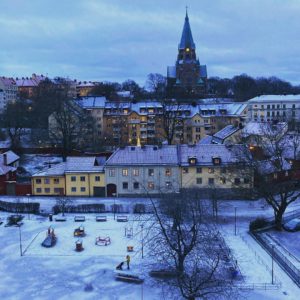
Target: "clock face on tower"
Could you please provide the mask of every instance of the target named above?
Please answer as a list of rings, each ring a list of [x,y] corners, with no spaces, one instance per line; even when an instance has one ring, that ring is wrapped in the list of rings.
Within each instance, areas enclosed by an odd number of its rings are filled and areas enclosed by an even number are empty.
[[[191,50],[188,48],[186,48],[186,52],[189,52]]]

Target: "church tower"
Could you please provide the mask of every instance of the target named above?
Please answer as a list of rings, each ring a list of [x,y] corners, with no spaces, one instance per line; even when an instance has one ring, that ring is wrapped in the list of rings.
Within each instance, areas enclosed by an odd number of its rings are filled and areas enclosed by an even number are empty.
[[[167,74],[168,93],[171,97],[194,98],[201,97],[205,97],[206,93],[207,73],[205,65],[200,65],[199,59],[197,59],[196,52],[196,47],[193,38],[188,15],[186,10],[186,14],[182,33],[180,42],[178,46],[178,54],[175,66],[168,67]]]

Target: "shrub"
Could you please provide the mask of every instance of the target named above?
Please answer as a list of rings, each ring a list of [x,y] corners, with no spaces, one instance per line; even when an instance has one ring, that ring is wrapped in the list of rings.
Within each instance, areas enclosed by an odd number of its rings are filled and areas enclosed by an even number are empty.
[[[264,218],[263,217],[259,217],[254,220],[250,222],[249,226],[249,230],[252,231],[253,231],[263,228],[268,225],[268,221]]]

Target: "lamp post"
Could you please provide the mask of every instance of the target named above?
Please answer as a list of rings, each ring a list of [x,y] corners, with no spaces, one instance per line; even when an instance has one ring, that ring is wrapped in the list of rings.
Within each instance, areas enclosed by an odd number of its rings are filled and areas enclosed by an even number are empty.
[[[272,284],[274,284],[274,247],[276,247],[272,244],[271,243],[272,250],[271,254],[272,258],[272,267],[271,271],[272,279]]]
[[[143,233],[143,229],[144,225],[143,224],[139,226],[141,226],[141,241],[142,245],[141,249],[142,253],[142,258],[144,258],[144,250],[143,252],[144,248]]]
[[[113,193],[112,195],[114,198],[113,210],[114,216],[114,220],[115,220],[116,206],[115,201],[116,193]]]
[[[237,207],[233,208],[235,209],[235,237],[237,233]]]
[[[28,212],[28,220],[30,220],[30,216],[29,205],[29,200],[30,194],[26,194],[27,198],[28,208],[27,206]]]
[[[20,252],[20,256],[24,255],[22,253],[22,241],[21,230],[21,226],[19,226],[19,242]]]

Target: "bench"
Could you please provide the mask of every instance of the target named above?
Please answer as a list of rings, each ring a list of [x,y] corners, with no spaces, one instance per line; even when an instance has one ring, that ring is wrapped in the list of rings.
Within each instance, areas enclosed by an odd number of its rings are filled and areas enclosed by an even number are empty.
[[[134,283],[143,283],[144,280],[138,276],[136,275],[129,274],[118,272],[120,273],[116,273],[115,276],[116,280],[125,281],[125,282]]]
[[[111,241],[110,237],[97,237],[95,243],[95,245],[102,246],[106,246],[111,244]]]
[[[85,216],[75,216],[74,219],[75,222],[84,222],[85,220]]]
[[[96,222],[106,222],[107,220],[107,216],[96,216]]]
[[[55,220],[57,222],[65,222],[66,221],[66,217],[56,217]]]
[[[122,215],[118,215],[120,216],[117,216],[117,222],[128,222],[128,220],[127,216]]]

